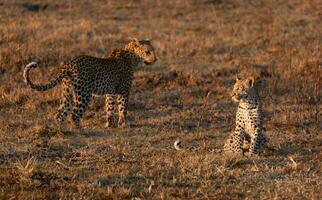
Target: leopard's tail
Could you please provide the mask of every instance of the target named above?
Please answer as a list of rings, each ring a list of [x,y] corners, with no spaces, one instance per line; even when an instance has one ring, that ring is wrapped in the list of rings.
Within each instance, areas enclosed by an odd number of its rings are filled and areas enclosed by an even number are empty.
[[[39,91],[45,91],[50,89],[56,86],[61,83],[62,79],[67,75],[64,72],[59,74],[57,78],[49,83],[45,85],[37,85],[31,82],[30,78],[29,77],[29,71],[33,68],[35,68],[39,65],[35,62],[30,62],[32,63],[27,64],[24,70],[23,76],[26,83],[29,86],[33,89]]]
[[[174,148],[178,151],[183,151],[181,150],[196,152],[194,151],[198,151],[201,149],[197,146],[183,147],[181,142],[178,138],[174,143]],[[207,151],[215,153],[220,153],[224,151],[222,149],[214,148],[208,148]]]

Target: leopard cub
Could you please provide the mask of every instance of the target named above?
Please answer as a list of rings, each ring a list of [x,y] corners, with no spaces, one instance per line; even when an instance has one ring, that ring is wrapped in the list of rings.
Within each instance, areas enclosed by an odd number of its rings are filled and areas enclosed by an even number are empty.
[[[243,147],[245,140],[249,145],[249,155],[251,156],[258,155],[260,149],[264,147],[266,143],[266,139],[263,133],[263,114],[260,99],[258,94],[257,87],[255,87],[255,80],[253,77],[249,77],[243,80],[237,78],[233,88],[232,95],[232,100],[238,103],[238,107],[236,115],[236,125],[235,130],[228,138],[224,146],[224,150],[227,152],[231,152],[243,155],[244,153]]]

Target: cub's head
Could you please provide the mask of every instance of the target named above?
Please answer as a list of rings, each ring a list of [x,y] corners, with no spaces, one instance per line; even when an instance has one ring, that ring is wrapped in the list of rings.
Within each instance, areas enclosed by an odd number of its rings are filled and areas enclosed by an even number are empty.
[[[133,40],[125,46],[125,49],[134,52],[138,57],[142,58],[145,64],[150,65],[154,63],[157,59],[155,53],[154,48],[149,40],[139,40],[135,38]]]
[[[232,98],[233,101],[238,102],[243,99],[246,99],[253,95],[255,92],[254,84],[255,80],[254,77],[249,77],[245,79],[241,79],[237,77],[236,78],[236,82],[233,87],[233,90],[231,94]]]

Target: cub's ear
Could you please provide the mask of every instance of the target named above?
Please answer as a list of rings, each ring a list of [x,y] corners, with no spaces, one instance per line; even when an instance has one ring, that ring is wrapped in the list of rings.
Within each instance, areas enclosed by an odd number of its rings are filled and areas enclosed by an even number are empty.
[[[136,43],[137,45],[139,42],[140,41],[136,38],[132,38],[132,42]]]
[[[246,82],[247,86],[252,87],[254,85],[255,79],[255,78],[251,76],[252,77],[248,77],[246,80]]]
[[[241,80],[241,79],[237,74],[236,77],[236,82]]]
[[[150,40],[147,38],[141,40],[146,43],[150,43]]]

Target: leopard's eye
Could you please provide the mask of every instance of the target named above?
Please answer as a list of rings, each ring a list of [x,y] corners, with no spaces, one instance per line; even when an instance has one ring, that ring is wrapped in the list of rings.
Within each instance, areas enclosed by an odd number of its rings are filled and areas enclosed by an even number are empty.
[[[148,55],[150,55],[152,53],[149,51],[144,52]]]

